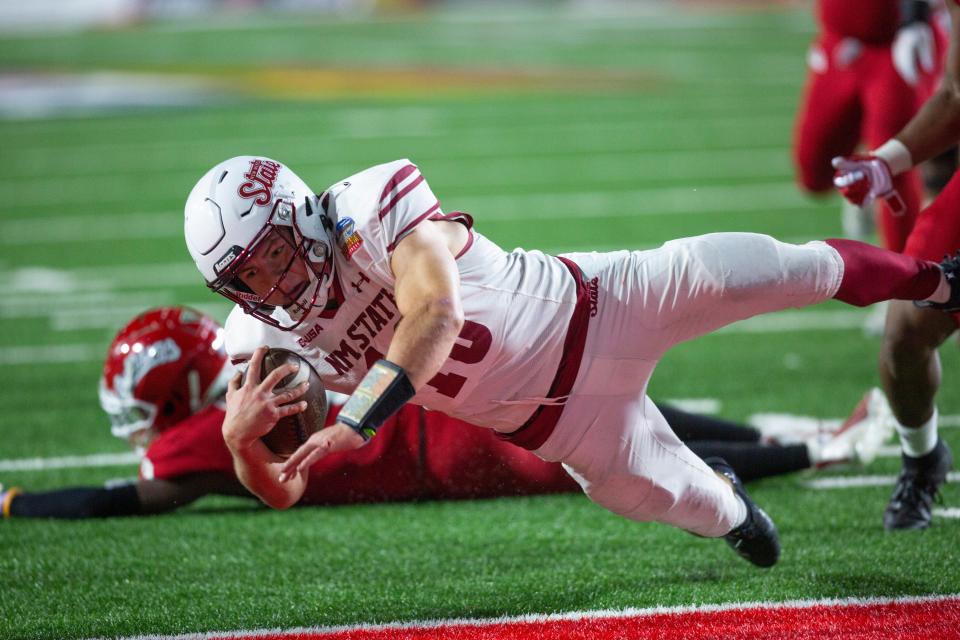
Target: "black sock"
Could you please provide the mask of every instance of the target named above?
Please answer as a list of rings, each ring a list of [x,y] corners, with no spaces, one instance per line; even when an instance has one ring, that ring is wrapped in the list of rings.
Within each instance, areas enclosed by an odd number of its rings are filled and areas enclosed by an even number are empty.
[[[102,488],[77,487],[47,492],[23,493],[14,497],[10,507],[10,517],[51,518],[73,519],[133,515],[140,511],[140,503],[135,484],[125,484],[116,487]]]
[[[685,442],[689,448],[702,458],[717,456],[726,460],[744,483],[756,479],[784,474],[810,468],[811,464],[806,445],[802,444],[783,446],[743,443],[721,442],[709,440]]]

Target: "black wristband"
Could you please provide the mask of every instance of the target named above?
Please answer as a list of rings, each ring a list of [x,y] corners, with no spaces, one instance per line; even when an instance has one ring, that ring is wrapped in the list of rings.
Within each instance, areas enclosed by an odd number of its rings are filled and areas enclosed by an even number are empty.
[[[404,370],[399,366],[385,359],[379,359],[371,368],[345,404],[338,415],[337,420],[349,426],[366,440],[372,438],[384,421],[397,411],[416,394]]]

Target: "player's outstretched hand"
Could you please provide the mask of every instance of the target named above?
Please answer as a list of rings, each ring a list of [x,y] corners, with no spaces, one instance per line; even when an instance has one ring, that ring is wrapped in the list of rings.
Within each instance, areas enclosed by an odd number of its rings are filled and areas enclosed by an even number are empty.
[[[316,462],[329,454],[358,448],[364,445],[365,441],[360,435],[349,426],[339,422],[315,433],[288,458],[281,470],[279,481],[284,483],[299,473],[304,473]]]
[[[308,390],[308,383],[304,382],[296,388],[274,395],[274,387],[285,377],[296,372],[297,364],[288,363],[273,370],[261,382],[261,370],[267,347],[260,347],[252,355],[245,378],[239,373],[229,382],[226,397],[226,414],[222,429],[225,441],[234,450],[247,448],[254,441],[269,432],[280,419],[304,411],[307,406],[304,401],[294,402]]]
[[[898,192],[894,189],[892,173],[887,163],[881,158],[871,155],[852,155],[834,157],[831,164],[835,170],[833,183],[843,197],[856,206],[865,206],[878,199],[884,199],[895,215],[901,215],[906,212],[906,207]]]

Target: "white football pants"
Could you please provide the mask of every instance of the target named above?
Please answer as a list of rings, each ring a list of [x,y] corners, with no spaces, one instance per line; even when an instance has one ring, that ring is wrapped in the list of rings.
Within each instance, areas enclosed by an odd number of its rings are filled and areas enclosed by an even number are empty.
[[[765,235],[741,233],[720,233],[672,241],[653,251],[568,254],[597,289],[597,314],[591,318],[584,355],[575,384],[554,432],[535,453],[546,460],[561,461],[591,499],[608,510],[634,520],[664,522],[703,536],[723,536],[734,527],[738,508],[733,491],[678,439],[645,392],[656,362],[673,345],[757,314],[822,302],[836,295],[844,271],[840,255],[822,241],[799,246],[782,243]]]

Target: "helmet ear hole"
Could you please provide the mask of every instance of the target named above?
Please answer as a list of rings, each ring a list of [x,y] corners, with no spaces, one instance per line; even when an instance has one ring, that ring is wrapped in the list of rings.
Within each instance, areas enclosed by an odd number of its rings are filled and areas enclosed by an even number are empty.
[[[168,401],[164,403],[162,411],[163,415],[168,417],[173,415],[176,410],[176,405],[172,400],[168,400]]]

